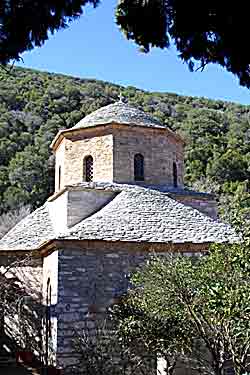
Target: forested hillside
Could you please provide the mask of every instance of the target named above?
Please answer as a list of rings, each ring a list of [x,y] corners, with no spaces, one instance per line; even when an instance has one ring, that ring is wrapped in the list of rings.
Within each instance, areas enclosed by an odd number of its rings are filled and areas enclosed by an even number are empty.
[[[34,208],[44,202],[46,198],[53,190],[53,158],[49,149],[49,144],[59,129],[71,127],[84,116],[98,108],[117,100],[120,90],[127,100],[161,120],[165,124],[181,134],[187,140],[186,153],[186,185],[207,189],[222,195],[235,192],[241,196],[247,184],[250,173],[250,107],[237,104],[210,100],[203,98],[195,98],[166,93],[150,93],[131,87],[124,88],[107,82],[75,78],[56,74],[45,73],[32,70],[15,68],[10,75],[2,72],[0,76],[0,208],[0,214],[19,206],[29,204]]]

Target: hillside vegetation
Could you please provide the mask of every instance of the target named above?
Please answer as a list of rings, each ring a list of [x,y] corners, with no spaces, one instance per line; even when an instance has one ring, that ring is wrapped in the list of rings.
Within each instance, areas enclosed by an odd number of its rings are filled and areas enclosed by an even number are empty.
[[[126,88],[106,82],[46,73],[27,69],[15,68],[9,76],[1,72],[0,79],[0,214],[23,205],[30,205],[33,209],[43,203],[47,197],[53,190],[54,160],[48,146],[59,129],[68,128],[76,124],[81,118],[100,107],[116,101],[120,92],[132,103],[156,117],[163,123],[181,134],[187,141],[185,157],[186,161],[186,185],[205,190],[214,191],[222,197],[227,206],[232,203],[231,195],[235,192],[241,197],[247,187],[250,171],[250,107],[237,104],[211,100],[204,98],[196,98],[167,93],[150,93],[131,87]]]

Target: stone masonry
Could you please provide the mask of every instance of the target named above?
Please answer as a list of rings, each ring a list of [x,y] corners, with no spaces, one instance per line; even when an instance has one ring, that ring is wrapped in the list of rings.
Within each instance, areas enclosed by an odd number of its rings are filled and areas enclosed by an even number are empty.
[[[90,329],[94,327],[97,320],[102,319],[110,306],[118,301],[120,297],[126,292],[129,286],[129,278],[130,274],[140,268],[152,256],[157,253],[158,255],[165,256],[169,251],[167,248],[155,246],[135,246],[129,243],[119,244],[107,244],[86,242],[80,246],[76,243],[71,243],[65,247],[65,243],[58,252],[58,287],[57,304],[55,310],[55,314],[57,322],[57,367],[69,367],[77,363],[78,356],[75,349],[75,339],[80,336],[82,331],[87,324]],[[181,250],[183,254],[191,255],[190,250],[185,251],[185,245]],[[197,250],[194,254],[199,255],[201,251]],[[199,249],[202,251],[202,244]]]
[[[144,157],[144,183],[154,185],[173,185],[173,162],[177,167],[177,185],[183,187],[184,161],[183,153],[184,141],[167,127],[162,125],[156,120],[137,109],[122,103],[116,103],[96,111],[85,118],[72,128],[59,132],[52,144],[56,159],[55,192],[67,185],[86,181],[84,161],[87,156],[93,156],[93,181],[103,182],[134,183],[134,156],[139,153]]]
[[[66,185],[85,181],[84,168],[84,161],[85,157],[91,155],[94,162],[94,181],[126,183],[134,183],[134,154],[141,153],[144,157],[145,174],[144,183],[149,184],[173,185],[173,162],[176,162],[178,173],[178,185],[183,187],[183,144],[175,140],[172,135],[165,130],[159,129],[153,129],[135,128],[129,129],[125,126],[112,125],[112,126],[102,127],[80,130],[67,133],[56,150],[56,192],[59,188],[59,166],[61,169],[61,176],[60,189]]]
[[[183,142],[177,142],[175,138],[165,130],[157,129],[134,128],[130,129],[121,126],[114,129],[114,164],[113,181],[120,183],[134,183],[134,155],[138,152],[144,156],[145,176],[144,184],[159,185],[173,185],[173,162],[176,162],[178,173],[178,186],[183,186],[183,177],[184,169],[183,162],[184,158],[183,151]]]
[[[214,219],[218,219],[218,214],[217,203],[214,196],[211,194],[193,194],[195,195],[189,194],[180,194],[177,192],[175,193],[170,193],[171,196],[178,201],[186,205],[194,208],[208,216]]]
[[[57,316],[58,321],[57,332],[57,362],[58,366],[70,366],[77,362],[77,354],[75,350],[75,340],[87,324],[89,328],[93,328],[96,320],[105,315],[109,306],[118,301],[119,297],[126,292],[129,284],[129,274],[140,266],[149,258],[150,254],[147,249],[139,248],[135,251],[131,246],[124,244],[118,247],[94,245],[95,247],[86,244],[86,248],[75,246],[73,245],[66,249],[59,250],[59,278],[58,293]]]
[[[84,168],[84,161],[85,157],[91,155],[94,161],[94,180],[99,181],[112,181],[113,177],[113,137],[109,129],[88,129],[83,133],[69,136],[62,141],[56,153],[56,164],[55,168],[56,172],[55,181],[55,188],[57,192],[59,189],[59,165],[61,168],[61,179],[60,188],[63,188],[65,185],[85,181]]]

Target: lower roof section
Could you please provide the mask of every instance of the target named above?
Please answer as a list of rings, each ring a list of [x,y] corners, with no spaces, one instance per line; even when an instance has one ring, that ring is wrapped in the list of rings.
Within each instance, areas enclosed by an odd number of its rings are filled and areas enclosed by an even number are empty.
[[[20,222],[0,240],[0,251],[37,249],[50,240],[94,241],[117,242],[185,244],[224,243],[233,243],[238,241],[238,237],[231,226],[213,219],[193,208],[185,205],[175,200],[173,195],[174,191],[164,187],[141,187],[134,185],[95,183],[84,183],[67,187],[68,190],[84,191],[88,190],[103,191],[112,191],[116,193],[111,201],[97,211],[70,228],[60,233],[55,229],[48,206],[50,202],[45,203],[45,205],[35,211]],[[176,190],[175,193],[182,194],[201,194],[184,190]],[[51,199],[56,200],[59,194]]]

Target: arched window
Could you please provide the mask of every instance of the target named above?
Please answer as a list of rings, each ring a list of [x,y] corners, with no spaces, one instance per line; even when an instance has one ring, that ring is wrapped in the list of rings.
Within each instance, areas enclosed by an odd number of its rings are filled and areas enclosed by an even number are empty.
[[[134,157],[134,180],[137,181],[144,181],[144,159],[143,155],[138,153]]]
[[[176,188],[178,185],[178,177],[177,166],[176,162],[173,162],[173,186]]]
[[[93,160],[92,156],[88,155],[84,160],[84,164],[85,178],[86,181],[89,182],[93,181]]]
[[[59,166],[58,171],[58,190],[60,190],[61,186],[61,166]]]
[[[52,292],[51,288],[50,277],[47,281],[46,301],[46,325],[48,337],[51,337],[52,335],[51,316],[51,312],[52,296]]]
[[[51,313],[52,296],[52,293],[50,279],[49,277],[47,281],[46,297],[46,301],[45,320],[45,364],[48,365],[49,357],[50,346],[50,342],[52,335]]]

